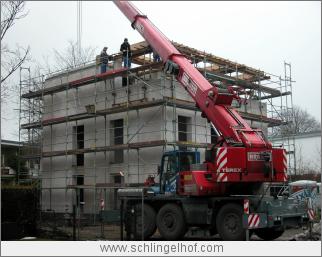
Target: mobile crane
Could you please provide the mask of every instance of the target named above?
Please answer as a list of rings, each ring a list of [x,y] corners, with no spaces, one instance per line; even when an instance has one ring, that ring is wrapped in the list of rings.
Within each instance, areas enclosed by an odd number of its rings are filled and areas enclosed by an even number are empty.
[[[213,128],[217,135],[217,143],[210,149],[206,151],[205,161],[200,164],[200,153],[196,151],[175,151],[163,153],[161,164],[158,168],[160,179],[159,184],[147,183],[150,187],[144,196],[144,205],[140,206],[140,198],[135,189],[119,189],[119,196],[127,199],[126,230],[137,238],[149,238],[158,229],[162,237],[168,240],[175,240],[181,238],[186,232],[189,227],[195,226],[208,229],[214,233],[218,233],[225,240],[244,240],[246,229],[253,229],[262,239],[275,239],[283,233],[284,226],[303,222],[303,212],[298,203],[291,199],[258,195],[258,191],[264,182],[278,182],[283,183],[287,181],[287,170],[286,151],[281,148],[274,148],[266,138],[261,130],[251,128],[231,105],[234,99],[241,100],[232,87],[224,89],[211,85],[199,71],[190,63],[188,59],[175,48],[167,37],[144,15],[131,3],[126,1],[114,1],[115,4],[131,22],[132,28],[137,30],[163,60],[165,72],[174,76],[179,83],[186,89],[202,113],[202,117],[206,118]],[[144,226],[140,220],[144,215]]]

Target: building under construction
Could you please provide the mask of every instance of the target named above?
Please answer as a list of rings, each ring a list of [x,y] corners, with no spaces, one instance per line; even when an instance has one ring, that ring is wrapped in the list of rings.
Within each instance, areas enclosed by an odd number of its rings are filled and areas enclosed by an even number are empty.
[[[157,176],[157,167],[163,152],[178,149],[200,150],[203,159],[205,149],[210,148],[216,134],[206,119],[201,117],[201,113],[190,96],[174,77],[163,72],[163,62],[153,62],[153,53],[151,48],[145,41],[131,45],[133,66],[129,69],[122,67],[122,53],[113,54],[107,72],[100,74],[99,60],[68,70],[45,76],[21,80],[20,136],[30,150],[26,156],[35,170],[39,166],[42,189],[41,210],[54,210],[61,213],[71,213],[73,203],[79,206],[82,213],[89,214],[97,214],[104,199],[105,209],[118,209],[116,190],[120,187],[131,186],[141,186],[149,175]],[[242,117],[254,128],[261,128],[267,136],[271,128],[284,125],[288,122],[287,117],[282,117],[281,113],[292,109],[292,85],[290,65],[284,64],[284,77],[277,76],[174,42],[175,47],[190,60],[207,79],[215,86],[224,88],[231,85],[239,87],[239,96],[246,100],[244,104],[233,103]],[[294,144],[291,138],[284,138],[284,146],[289,152],[289,164],[294,161]]]

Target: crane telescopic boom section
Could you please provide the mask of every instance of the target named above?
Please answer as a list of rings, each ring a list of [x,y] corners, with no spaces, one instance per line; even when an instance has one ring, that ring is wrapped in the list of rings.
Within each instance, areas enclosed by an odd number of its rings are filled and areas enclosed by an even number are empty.
[[[115,4],[131,22],[133,28],[137,30],[142,36],[159,55],[165,64],[165,69],[176,76],[176,78],[185,88],[193,98],[205,117],[211,122],[224,138],[226,146],[242,146],[254,148],[271,148],[271,143],[265,140],[262,131],[253,129],[248,125],[231,105],[234,95],[232,91],[219,89],[211,85],[202,75],[190,62],[190,61],[177,50],[166,36],[144,15],[131,3],[126,1],[114,1]]]

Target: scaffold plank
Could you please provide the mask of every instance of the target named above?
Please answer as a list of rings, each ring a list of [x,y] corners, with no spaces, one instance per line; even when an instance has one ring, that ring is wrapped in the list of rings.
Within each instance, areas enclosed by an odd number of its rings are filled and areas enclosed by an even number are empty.
[[[23,96],[20,97],[29,99],[30,98],[40,97],[42,96],[60,92],[70,89],[76,88],[93,83],[113,78],[120,76],[125,75],[129,72],[134,73],[144,70],[146,70],[157,67],[161,67],[163,63],[152,63],[154,64],[149,64],[129,69],[123,68],[113,70],[109,70],[104,73],[85,77],[77,80],[65,83],[55,86],[27,93],[22,95]]]
[[[195,148],[208,148],[212,146],[211,144],[207,143],[186,142],[180,141],[169,142],[165,140],[155,140],[153,141],[149,141],[130,143],[127,144],[113,145],[101,147],[96,147],[80,149],[74,149],[57,151],[43,152],[42,155],[43,158],[62,156],[69,155],[83,154],[87,153],[100,152],[120,150],[133,149],[137,149],[144,148],[161,146],[168,145],[173,145],[190,147]]]
[[[178,50],[184,54],[189,58],[199,58],[200,60],[204,60],[218,67],[216,72],[219,74],[223,75],[224,71],[228,72],[233,72],[237,70],[246,74],[254,76],[258,80],[268,79],[264,72],[250,67],[243,64],[239,64],[223,58],[189,47],[185,46],[182,44],[174,43]],[[123,68],[115,70],[109,70],[105,73],[86,77],[73,81],[59,85],[44,89],[26,93],[22,95],[22,98],[27,98],[27,99],[60,92],[71,88],[75,88],[102,80],[108,79],[123,75],[127,73],[127,69]],[[151,52],[151,47],[144,41],[135,44],[130,47],[133,49],[133,60],[140,64],[144,65],[130,69],[130,72],[137,72],[141,70],[154,68],[157,67],[161,68],[163,64],[160,62],[156,63],[154,62],[150,62],[142,56]],[[238,79],[238,83],[245,87],[258,89],[245,81],[247,80]],[[122,58],[119,52],[118,54],[113,55],[114,59]],[[273,90],[273,94],[277,93],[275,89],[268,88],[264,88],[265,91]],[[226,80],[233,77],[226,76]],[[215,71],[207,71],[215,73]]]
[[[152,101],[148,101],[147,99],[139,101],[126,102],[122,105],[113,107],[106,109],[96,111],[96,116],[95,114],[85,113],[76,114],[68,116],[58,117],[53,118],[44,120],[42,122],[35,122],[28,124],[22,124],[20,128],[27,129],[34,128],[38,128],[42,126],[46,126],[64,123],[65,122],[69,122],[86,119],[93,118],[98,115],[107,115],[125,112],[127,111],[143,109],[161,105],[166,103],[168,106],[190,110],[199,111],[194,102],[166,97],[163,97],[163,99],[159,99]],[[281,120],[255,114],[252,114],[240,111],[237,110],[242,117],[246,119],[268,123],[269,126],[276,126],[281,125]]]

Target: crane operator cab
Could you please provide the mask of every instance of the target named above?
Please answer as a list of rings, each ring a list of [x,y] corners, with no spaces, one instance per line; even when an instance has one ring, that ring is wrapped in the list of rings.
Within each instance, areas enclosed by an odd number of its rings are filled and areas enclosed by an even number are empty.
[[[179,174],[180,172],[187,171],[191,170],[191,166],[195,164],[200,164],[200,153],[196,151],[172,151],[170,152],[165,152],[162,157],[161,164],[158,168],[158,173],[160,177],[159,193],[167,195],[171,195],[176,193]]]

